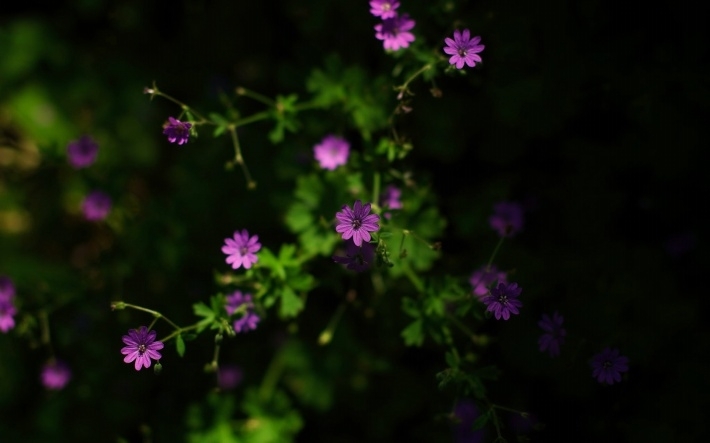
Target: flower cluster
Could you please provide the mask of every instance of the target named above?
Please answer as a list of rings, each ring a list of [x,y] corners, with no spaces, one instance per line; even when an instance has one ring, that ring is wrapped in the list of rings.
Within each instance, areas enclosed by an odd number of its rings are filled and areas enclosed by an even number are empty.
[[[397,9],[401,4],[395,0],[373,0],[369,2],[371,7],[370,13],[374,16],[382,19],[382,23],[375,25],[376,38],[383,41],[384,49],[394,51],[407,47],[415,40],[415,36],[409,31],[415,26],[415,21],[409,18],[408,14],[399,15]]]
[[[67,146],[67,158],[70,165],[76,169],[86,168],[95,162],[98,152],[98,143],[89,136],[87,134],[76,140],[69,142]]]
[[[507,275],[504,271],[499,271],[495,265],[485,265],[474,271],[469,280],[474,294],[482,301],[484,297],[488,295],[491,286],[495,283],[507,283]]]
[[[15,288],[13,283],[8,277],[2,276],[0,279],[0,331],[6,333],[15,326],[14,316],[17,312],[14,304],[15,292]]]
[[[333,135],[327,135],[320,143],[314,146],[314,158],[318,161],[321,168],[329,170],[335,170],[338,166],[345,165],[348,159],[350,149],[350,145],[344,138]]]
[[[97,221],[104,220],[110,212],[112,204],[112,200],[107,194],[99,190],[95,190],[88,194],[84,199],[82,203],[82,211],[86,219],[90,221]]]
[[[462,69],[465,64],[471,67],[475,67],[476,63],[481,63],[482,60],[478,53],[482,52],[485,46],[480,44],[481,37],[479,36],[472,38],[469,29],[464,29],[463,32],[456,30],[454,32],[454,38],[445,38],[446,46],[442,49],[446,54],[451,55],[449,63],[458,69]]]
[[[168,141],[171,143],[177,143],[178,145],[182,145],[188,141],[192,124],[187,122],[182,122],[179,120],[169,116],[169,120],[163,126],[163,134],[167,136]]]
[[[236,291],[227,297],[225,307],[228,315],[231,316],[238,312],[242,312],[242,317],[234,321],[233,327],[236,333],[246,332],[251,330],[255,330],[260,319],[254,310],[254,306],[251,294],[243,294],[239,291]]]
[[[492,228],[497,231],[501,237],[511,237],[521,230],[524,224],[523,209],[522,205],[516,202],[507,202],[503,201],[494,205],[494,212],[489,218],[489,223]]]
[[[233,237],[225,239],[225,243],[221,250],[227,255],[226,262],[232,265],[232,269],[237,269],[241,266],[248,270],[253,264],[257,262],[258,258],[255,254],[260,250],[261,245],[258,241],[258,235],[249,236],[248,230],[244,229],[240,232],[235,230]]]
[[[40,376],[41,381],[45,388],[51,390],[61,390],[71,380],[71,371],[69,367],[64,361],[52,360],[43,366]]]
[[[552,358],[560,355],[560,347],[563,343],[566,335],[566,331],[562,326],[564,318],[557,312],[554,312],[553,316],[551,317],[546,314],[543,314],[542,319],[538,322],[538,326],[546,332],[540,337],[538,342],[540,351],[543,352],[547,351]]]
[[[507,321],[511,314],[519,314],[519,309],[522,305],[518,298],[523,290],[515,283],[509,283],[499,282],[496,288],[491,289],[490,294],[482,300],[487,307],[487,311],[493,312],[498,321],[501,317]]]
[[[135,362],[135,368],[138,372],[142,367],[149,368],[151,365],[151,359],[159,361],[162,356],[158,351],[162,349],[165,345],[160,341],[156,340],[156,332],[147,328],[146,326],[142,326],[138,329],[133,329],[128,331],[128,335],[125,335],[121,338],[126,346],[121,349],[121,353],[125,355],[124,362],[127,363]]]

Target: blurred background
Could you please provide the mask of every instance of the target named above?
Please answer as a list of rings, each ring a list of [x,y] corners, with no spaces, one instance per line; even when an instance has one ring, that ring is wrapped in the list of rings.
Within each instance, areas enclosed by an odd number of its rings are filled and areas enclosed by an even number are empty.
[[[307,99],[306,79],[330,57],[361,70],[366,83],[382,77],[398,85],[404,77],[393,78],[397,59],[384,53],[375,35],[367,1],[79,1],[5,3],[0,12],[0,275],[10,276],[18,290],[17,326],[0,338],[0,442],[123,441],[281,441],[324,442],[372,442],[493,441],[492,427],[483,436],[460,435],[449,417],[456,393],[438,389],[435,374],[446,367],[442,352],[432,344],[407,349],[399,333],[408,324],[397,297],[347,310],[330,346],[318,346],[316,340],[353,283],[333,273],[326,256],[309,270],[325,284],[311,292],[303,315],[289,322],[267,317],[257,331],[225,342],[221,362],[240,367],[241,384],[216,395],[214,377],[202,370],[214,352],[211,337],[200,336],[180,359],[171,344],[164,350],[160,377],[121,362],[122,334],[151,320],[147,313],[109,310],[110,301],[121,300],[157,309],[181,325],[194,322],[191,305],[221,290],[213,275],[226,270],[220,246],[235,229],[248,228],[273,250],[294,239],[283,224],[297,174],[313,170],[312,147],[327,132],[344,133],[358,150],[358,134],[341,112],[315,111],[303,115],[301,131],[274,145],[267,137],[273,123],[255,123],[240,131],[243,154],[259,187],[249,192],[240,171],[224,169],[233,154],[229,141],[203,131],[182,147],[166,142],[161,124],[180,110],[164,99],[151,100],[141,92],[155,80],[160,89],[204,112],[220,108],[238,85],[271,97],[293,93]],[[574,2],[402,1],[401,9],[413,16],[417,40],[436,49],[454,29],[469,28],[484,41],[483,64],[467,74],[436,77],[442,98],[431,96],[429,83],[414,82],[413,111],[400,119],[399,128],[415,145],[406,163],[415,181],[432,187],[447,223],[441,258],[430,272],[452,274],[464,280],[489,257],[498,239],[486,222],[497,200],[521,201],[526,210],[525,230],[504,245],[497,260],[523,287],[524,312],[513,321],[487,324],[482,332],[497,338],[483,358],[503,370],[498,381],[489,383],[489,395],[496,403],[534,414],[525,424],[502,415],[508,441],[698,441],[706,433],[708,334],[700,325],[705,306],[700,286],[708,260],[701,215],[709,193],[704,155],[709,86],[707,31],[695,6],[680,5],[652,11],[647,3],[588,0]],[[629,374],[619,385],[601,386],[592,377],[587,360],[606,346],[619,348],[631,361]],[[562,312],[569,335],[560,359],[550,359],[536,349],[541,313]],[[87,133],[101,146],[95,166],[77,171],[66,164],[66,145]],[[111,216],[105,223],[88,223],[80,213],[81,198],[99,187],[115,201]],[[71,366],[72,379],[62,391],[47,391],[39,381],[40,368],[53,354]],[[278,373],[279,397],[267,412],[254,409],[247,386],[259,386],[259,395],[274,389],[269,373]],[[260,431],[243,440],[228,436],[228,424],[248,417],[261,417],[243,425]],[[243,116],[263,109],[258,103],[242,98],[235,102]],[[386,89],[377,102],[394,110],[396,94]],[[51,330],[51,349],[42,342],[43,324]]]

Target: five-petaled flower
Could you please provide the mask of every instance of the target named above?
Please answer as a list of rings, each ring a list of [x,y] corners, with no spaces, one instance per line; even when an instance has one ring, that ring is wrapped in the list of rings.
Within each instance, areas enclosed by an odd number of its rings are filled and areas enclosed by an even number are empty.
[[[15,326],[14,316],[17,312],[14,304],[15,292],[15,287],[11,279],[3,275],[0,279],[0,331],[6,333]]]
[[[345,165],[348,159],[350,149],[350,145],[344,138],[333,135],[326,135],[320,143],[314,146],[314,158],[318,161],[321,168],[329,170],[335,170],[338,166]]]
[[[352,239],[346,242],[345,256],[334,256],[332,257],[335,262],[341,264],[346,265],[346,268],[358,272],[366,270],[372,265],[375,255],[375,247],[372,243],[364,242],[359,247],[355,245]]]
[[[538,339],[539,349],[542,352],[547,351],[551,357],[557,357],[560,353],[560,347],[563,343],[566,335],[566,331],[562,326],[564,318],[556,311],[551,318],[546,314],[542,314],[542,319],[538,322],[538,326],[546,332]]]
[[[56,360],[52,360],[43,366],[40,377],[42,383],[46,389],[53,390],[60,390],[71,380],[71,371],[68,365],[62,361]]]
[[[472,68],[478,63],[483,62],[478,53],[482,52],[485,46],[480,44],[481,37],[477,36],[471,39],[469,30],[465,28],[462,33],[456,29],[454,32],[454,39],[449,38],[445,38],[446,45],[443,49],[446,54],[451,55],[449,62],[451,65],[455,65],[457,69],[462,69],[465,64]]]
[[[110,212],[112,204],[111,198],[105,193],[101,191],[95,190],[88,194],[84,199],[82,203],[82,211],[86,219],[92,221],[99,221],[105,219]]]
[[[369,3],[371,7],[370,11],[372,15],[384,19],[392,18],[397,16],[396,10],[400,5],[399,1],[395,0],[371,0]]]
[[[495,265],[485,265],[474,271],[469,280],[473,290],[473,292],[481,301],[489,292],[490,286],[494,283],[506,282],[507,275],[504,271],[499,271]]]
[[[625,356],[621,356],[619,350],[606,347],[601,353],[594,356],[590,364],[593,370],[592,375],[599,383],[612,385],[615,382],[621,382],[621,373],[629,371],[629,359]]]
[[[517,283],[507,283],[499,282],[498,286],[490,290],[490,295],[486,296],[482,301],[487,307],[487,311],[493,312],[497,321],[501,318],[508,320],[511,314],[520,314],[518,309],[523,305],[518,299],[522,290]]]
[[[390,18],[384,19],[382,23],[375,25],[376,35],[377,40],[383,40],[384,49],[395,51],[409,46],[409,44],[415,40],[415,36],[410,31],[415,25],[415,21],[409,18],[406,13],[401,16],[397,16]]]
[[[501,237],[511,237],[522,229],[524,221],[522,205],[516,202],[507,202],[503,201],[494,205],[494,212],[489,218],[489,223],[492,228],[497,231]]]
[[[261,245],[258,241],[258,236],[256,235],[250,237],[247,230],[245,228],[240,232],[235,230],[233,237],[225,239],[225,244],[221,249],[223,253],[227,254],[226,262],[231,265],[233,269],[237,269],[241,266],[248,270],[253,264],[257,262],[258,257],[254,254],[260,250]]]
[[[244,294],[240,291],[236,291],[226,298],[226,304],[225,308],[229,317],[239,310],[242,312],[242,316],[234,322],[233,326],[236,333],[245,332],[256,329],[257,325],[261,318],[254,311],[254,307],[251,294]]]
[[[87,167],[94,163],[98,152],[98,144],[89,135],[85,135],[77,140],[71,141],[67,146],[67,158],[72,167],[78,169]]]
[[[379,216],[375,214],[370,214],[371,207],[370,203],[363,205],[361,201],[357,199],[352,209],[346,205],[343,206],[341,211],[336,213],[337,224],[335,231],[342,234],[342,239],[347,240],[351,238],[354,244],[359,247],[365,242],[369,242],[371,238],[370,232],[375,232],[379,230]]]
[[[142,326],[138,329],[133,329],[128,331],[128,335],[125,335],[121,338],[126,346],[121,349],[121,353],[125,355],[124,362],[127,363],[135,362],[135,368],[138,372],[142,367],[149,368],[151,365],[151,359],[159,361],[161,357],[161,353],[157,352],[165,346],[162,342],[156,340],[156,332],[152,330],[148,330],[147,326]]]
[[[164,124],[163,134],[167,136],[168,141],[171,143],[177,143],[178,145],[182,145],[188,141],[192,124],[188,122],[182,122],[172,117],[169,117],[169,121]]]

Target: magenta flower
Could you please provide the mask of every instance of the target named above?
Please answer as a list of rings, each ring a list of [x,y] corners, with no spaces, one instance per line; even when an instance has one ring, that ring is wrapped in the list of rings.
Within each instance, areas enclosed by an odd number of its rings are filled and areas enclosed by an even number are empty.
[[[123,342],[127,345],[121,349],[121,353],[125,355],[124,362],[127,363],[135,362],[135,368],[138,372],[142,367],[149,368],[151,365],[151,359],[159,361],[161,357],[161,353],[157,352],[165,346],[162,342],[156,340],[156,332],[152,330],[148,330],[147,326],[141,326],[140,329],[133,329],[128,331],[128,335],[122,337]]]
[[[611,385],[615,382],[621,382],[621,373],[629,371],[629,359],[625,356],[621,356],[619,350],[606,347],[601,353],[594,356],[590,364],[593,370],[592,376],[596,378],[599,383]]]
[[[492,228],[497,231],[500,236],[505,237],[511,237],[521,230],[524,222],[523,212],[523,208],[518,202],[507,202],[503,201],[494,205],[494,213],[489,218],[489,223]]]
[[[497,288],[491,289],[490,294],[482,300],[487,307],[487,311],[493,312],[497,321],[501,318],[508,320],[511,314],[519,314],[518,308],[522,306],[522,302],[518,300],[522,290],[517,283],[500,283],[499,281]]]
[[[359,247],[355,245],[351,238],[351,240],[346,242],[345,256],[333,256],[332,259],[337,263],[346,265],[346,268],[357,272],[361,272],[371,267],[375,257],[375,246],[371,243],[365,242]]]
[[[481,300],[488,295],[491,285],[497,282],[502,283],[507,283],[507,274],[500,270],[494,265],[487,266],[485,265],[474,271],[469,280],[470,283],[473,289],[473,293]]]
[[[176,143],[180,145],[187,143],[190,133],[190,129],[192,126],[192,124],[187,122],[182,122],[172,117],[169,117],[169,121],[163,125],[163,134],[167,136],[168,141],[171,143]]]
[[[402,191],[393,185],[388,185],[383,194],[381,195],[380,199],[382,207],[388,209],[402,209],[403,205],[400,199],[402,194]]]
[[[96,190],[88,194],[83,200],[81,208],[85,218],[91,221],[99,221],[105,219],[110,212],[112,205],[111,198],[106,193]]]
[[[52,360],[43,366],[40,376],[41,381],[45,388],[51,390],[60,390],[71,380],[71,371],[68,365],[62,361]]]
[[[15,287],[12,281],[9,277],[5,276],[0,276],[0,301],[11,301],[15,296]]]
[[[399,1],[395,0],[373,0],[369,2],[371,7],[370,11],[372,15],[384,19],[392,18],[397,16],[396,10],[400,5]]]
[[[225,239],[225,244],[221,249],[223,253],[227,254],[226,262],[231,265],[233,269],[237,269],[241,266],[248,270],[253,264],[257,262],[258,257],[254,254],[260,250],[261,245],[258,241],[258,236],[256,235],[250,237],[247,230],[243,229],[241,232],[235,231],[233,237]]]
[[[470,30],[464,29],[463,34],[457,30],[454,31],[454,39],[449,38],[445,38],[446,45],[443,49],[446,54],[451,55],[449,62],[451,65],[455,65],[457,69],[462,69],[465,64],[472,68],[478,63],[483,62],[478,53],[482,52],[485,46],[479,44],[481,37],[477,36],[472,39],[470,37]]]
[[[96,159],[98,151],[98,144],[90,136],[84,135],[80,139],[72,141],[67,145],[67,155],[68,161],[73,168],[78,169],[87,167],[94,163]]]
[[[542,314],[542,319],[538,322],[538,326],[546,332],[540,337],[538,342],[540,351],[543,352],[547,351],[551,357],[557,357],[560,353],[560,347],[563,343],[566,335],[566,331],[562,326],[564,318],[557,312],[554,312],[553,316],[551,317],[546,314]]]
[[[375,25],[376,35],[377,40],[383,40],[384,49],[395,51],[409,46],[409,44],[415,40],[415,36],[410,31],[415,25],[415,21],[409,18],[406,13],[401,16],[397,16],[390,18],[384,19],[382,23]]]
[[[329,170],[335,170],[338,166],[345,165],[348,159],[350,147],[349,143],[343,138],[333,135],[327,135],[320,143],[314,146],[314,155],[321,168]]]
[[[454,443],[481,443],[484,441],[485,431],[482,429],[473,430],[472,428],[475,421],[481,415],[479,407],[473,401],[466,399],[456,402],[453,413],[455,424],[452,429],[454,438],[453,439]]]
[[[239,366],[227,364],[228,365],[220,366],[220,367],[217,373],[217,382],[220,389],[225,390],[229,390],[233,389],[238,386],[241,382],[243,378],[243,371]]]
[[[353,239],[353,243],[357,246],[361,246],[363,242],[369,242],[371,238],[370,232],[376,232],[379,228],[378,222],[380,217],[375,214],[370,214],[371,206],[370,202],[362,206],[361,200],[357,200],[352,209],[346,205],[342,206],[342,211],[336,213],[337,224],[336,225],[336,232],[341,233],[344,240]]]
[[[12,300],[0,300],[0,331],[6,333],[15,326],[14,316],[15,316],[17,312]]]
[[[237,333],[255,330],[260,319],[260,318],[255,312],[251,294],[244,294],[240,291],[236,291],[226,297],[226,304],[225,308],[229,317],[239,310],[241,310],[242,316],[234,322],[234,329]],[[240,309],[244,305],[245,309]]]

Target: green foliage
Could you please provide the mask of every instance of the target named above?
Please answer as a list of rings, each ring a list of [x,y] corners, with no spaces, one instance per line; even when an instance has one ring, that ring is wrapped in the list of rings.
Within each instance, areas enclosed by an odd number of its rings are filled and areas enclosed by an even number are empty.
[[[291,244],[283,244],[277,257],[267,248],[263,248],[260,253],[259,267],[264,270],[259,272],[262,282],[262,286],[256,295],[257,299],[261,299],[265,307],[270,307],[280,300],[279,315],[283,318],[294,317],[302,310],[305,304],[305,294],[316,284],[313,276],[305,272],[301,265],[301,260],[296,257],[296,246]],[[263,273],[268,270],[268,274]]]

